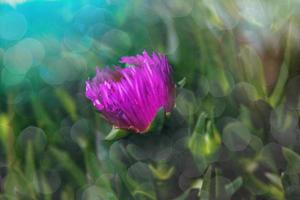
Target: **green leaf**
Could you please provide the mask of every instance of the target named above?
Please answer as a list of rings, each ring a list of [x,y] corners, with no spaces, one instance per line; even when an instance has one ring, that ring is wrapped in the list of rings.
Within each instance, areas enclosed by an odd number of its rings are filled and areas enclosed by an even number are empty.
[[[263,194],[267,199],[282,200],[284,199],[284,191],[276,186],[272,184],[266,183],[259,178],[254,175],[252,174],[254,173],[250,173],[248,174],[243,176],[245,181],[245,185],[247,185],[247,188],[251,188],[259,193]]]
[[[15,170],[10,170],[6,176],[3,188],[4,188],[4,194],[7,196],[15,197],[11,199],[20,199],[24,193],[28,200],[29,199],[35,199],[34,192],[31,187],[30,182],[27,181],[26,177],[23,176],[25,175],[20,173]],[[18,191],[18,193],[14,192],[17,191]]]
[[[208,116],[207,115],[206,113],[201,113],[198,118],[196,125],[194,129],[194,133],[197,132],[199,132],[204,131],[205,125],[206,120]]]
[[[260,98],[265,99],[267,95],[267,91],[266,82],[264,75],[264,67],[262,62],[259,56],[256,52],[251,46],[246,45],[242,47],[241,48],[240,53],[239,55],[242,62],[242,64],[240,70],[242,70],[239,75],[245,81],[253,85],[256,89]]]
[[[110,141],[115,141],[125,137],[129,134],[129,131],[126,130],[113,127],[109,134],[105,137],[105,140]]]
[[[56,95],[60,101],[62,105],[66,110],[69,114],[71,116],[72,120],[76,120],[77,118],[76,104],[75,103],[71,96],[64,90],[62,89],[56,89],[55,92]]]
[[[85,182],[85,176],[79,167],[74,162],[70,156],[65,152],[56,148],[52,147],[49,148],[51,149],[49,149],[51,153],[57,160],[65,169],[68,172],[72,175],[75,181],[81,185],[83,185]]]
[[[286,83],[288,79],[289,73],[288,65],[285,63],[284,62],[281,66],[279,76],[276,82],[276,84],[274,90],[273,90],[271,95],[269,98],[269,103],[273,106],[271,107],[276,107],[276,105],[278,105],[283,96],[284,91]]]
[[[287,171],[292,174],[295,174],[300,173],[300,156],[295,152],[288,148],[284,147],[283,148],[283,154],[285,158],[287,161],[288,166],[287,167]]]
[[[49,129],[55,130],[55,124],[49,115],[49,112],[47,112],[42,103],[40,99],[35,95],[34,94],[31,98],[31,102],[34,115],[36,119],[36,121],[38,125],[38,127],[49,127]]]
[[[85,148],[84,153],[85,163],[87,171],[91,178],[95,181],[100,175],[101,169],[99,161],[97,159],[96,155],[92,152],[91,152],[86,149]]]
[[[200,199],[203,200],[208,200],[210,199],[210,195],[211,181],[211,167],[208,167],[208,168],[205,174],[203,179],[203,183],[200,193]]]
[[[54,192],[51,187],[50,184],[47,179],[44,175],[45,174],[40,174],[39,181],[39,187],[41,191],[42,191],[44,195],[43,195],[45,200],[51,200],[52,198],[52,193]]]
[[[242,186],[243,182],[242,176],[241,178],[240,176],[238,177],[230,183],[225,186],[225,191],[226,189],[227,194],[231,196],[232,195]]]
[[[26,152],[26,158],[25,171],[25,175],[28,182],[28,183],[32,183],[28,185],[30,186],[32,191],[37,190],[38,186],[38,179],[35,167],[34,155],[33,146],[33,145],[30,141],[27,145]],[[34,193],[32,193],[32,196],[34,196]]]
[[[188,146],[191,151],[193,154],[197,154],[201,152],[201,148],[199,144],[199,142],[201,135],[205,130],[205,123],[207,118],[207,114],[205,113],[201,113],[199,116],[194,129],[192,135],[189,140],[188,142]]]
[[[282,181],[280,176],[274,173],[266,172],[265,175],[269,180],[271,183],[282,189],[283,188]]]
[[[299,176],[292,175],[285,172],[283,172],[281,177],[282,183],[284,189],[285,199],[294,200],[296,200],[299,195],[298,189],[296,189],[300,187],[299,178]],[[295,189],[292,189],[293,188]]]

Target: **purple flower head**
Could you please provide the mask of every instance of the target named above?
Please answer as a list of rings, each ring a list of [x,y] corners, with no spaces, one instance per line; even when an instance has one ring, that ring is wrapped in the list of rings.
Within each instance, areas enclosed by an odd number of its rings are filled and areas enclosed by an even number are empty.
[[[143,133],[146,132],[158,111],[162,106],[166,112],[170,112],[173,108],[175,96],[175,87],[171,76],[172,70],[166,57],[161,54],[157,54],[153,52],[151,57],[145,50],[141,55],[126,57],[122,57],[120,62],[128,65],[128,67],[124,68],[117,67],[113,70],[107,67],[103,69],[96,68],[96,76],[91,80],[86,82],[86,96],[92,101],[94,106],[99,110],[108,121],[118,128],[132,130],[139,133]]]

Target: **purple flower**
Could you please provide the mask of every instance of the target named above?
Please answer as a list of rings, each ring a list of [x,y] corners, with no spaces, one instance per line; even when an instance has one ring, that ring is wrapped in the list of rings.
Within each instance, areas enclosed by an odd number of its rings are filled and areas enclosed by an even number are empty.
[[[172,69],[165,55],[153,53],[151,57],[145,50],[141,55],[126,57],[122,57],[120,61],[121,63],[125,63],[129,66],[125,68],[115,67],[114,71],[107,67],[103,69],[96,68],[96,76],[91,80],[86,82],[86,96],[92,101],[94,106],[99,110],[108,121],[118,128],[131,130],[140,133],[146,133],[157,112],[160,108],[164,108],[164,112],[170,112],[173,108],[175,96],[175,86],[171,78]]]

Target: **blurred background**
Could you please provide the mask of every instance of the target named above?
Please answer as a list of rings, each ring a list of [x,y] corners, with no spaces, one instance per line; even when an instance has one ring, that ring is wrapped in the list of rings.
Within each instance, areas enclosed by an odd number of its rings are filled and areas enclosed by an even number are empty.
[[[99,199],[108,200],[159,199],[163,200],[204,199],[300,199],[300,139],[299,120],[300,70],[299,66],[300,40],[300,2],[296,0],[94,0],[0,0],[0,199]],[[138,54],[144,50],[161,52],[167,55],[174,70],[174,79],[177,84],[176,107],[159,134],[146,136],[133,135],[113,143],[103,141],[111,128],[85,97],[85,80],[94,76],[96,67],[116,66],[121,56]]]

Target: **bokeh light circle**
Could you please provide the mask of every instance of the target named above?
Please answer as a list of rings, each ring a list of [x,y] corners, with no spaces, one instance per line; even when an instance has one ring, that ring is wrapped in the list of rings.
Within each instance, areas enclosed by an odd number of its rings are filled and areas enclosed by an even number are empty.
[[[91,47],[93,43],[93,42],[92,38],[87,34],[81,32],[71,28],[65,32],[64,39],[64,43],[69,50],[76,52],[84,52],[88,51]]]
[[[289,128],[293,128],[298,127],[298,116],[296,111],[288,109],[285,105],[281,104],[275,109],[271,112],[270,119],[270,123],[271,127],[273,127],[281,131],[283,131]]]
[[[104,23],[98,22],[100,23],[97,23],[89,28],[88,35],[94,39],[94,40],[99,41],[100,41],[104,34],[110,30],[111,28],[110,26]]]
[[[67,81],[73,81],[79,79],[86,70],[86,66],[87,64],[85,59],[81,56],[75,53],[66,53],[66,54],[59,56],[55,56],[46,60],[44,63],[44,65],[39,67],[39,72],[42,79],[47,83],[51,85],[58,85],[63,83]]]
[[[48,194],[46,195],[52,194],[58,190],[61,184],[61,177],[60,177],[58,172],[54,170],[50,170],[52,171],[43,172],[41,171],[37,173],[38,179],[33,179],[32,182],[33,185],[35,190],[39,193],[44,194]],[[42,185],[43,187],[40,186]]]
[[[176,98],[176,107],[181,114],[185,116],[188,116],[193,114],[197,111],[198,107],[197,104],[197,100],[193,92],[189,90],[185,89],[180,89],[179,91],[178,89],[178,94]]]
[[[213,76],[212,78],[208,79],[209,87],[209,91],[212,96],[217,97],[222,97],[226,96],[230,94],[233,88],[235,83],[234,84],[233,74],[228,71],[219,71],[219,68],[215,73],[219,74],[223,74],[218,76]]]
[[[104,34],[102,38],[101,39],[99,47],[98,45],[99,50],[109,57],[112,56],[120,56],[128,51],[132,45],[131,39],[127,33],[119,29],[112,29]]]
[[[296,143],[299,136],[300,132],[298,125],[298,115],[296,111],[288,109],[287,106],[283,105],[279,105],[276,109],[271,112],[270,117],[270,123],[271,133],[274,139],[281,144],[286,145],[292,145]]]
[[[236,121],[228,124],[226,126],[223,130],[223,133],[222,138],[225,145],[229,150],[234,151],[241,151],[245,149],[247,147],[251,140],[251,134],[249,130],[245,125],[240,122]]]
[[[45,132],[40,128],[34,126],[30,126],[26,128],[25,128],[20,134],[18,138],[18,144],[19,148],[25,151],[26,147],[27,149],[28,147],[29,142],[33,147],[34,151],[39,153],[43,152],[47,143],[47,138]]]
[[[258,160],[267,168],[272,169],[276,168],[278,170],[284,170],[286,166],[285,159],[282,153],[282,147],[280,144],[274,143],[269,143],[262,147],[257,157],[258,157]]]
[[[238,103],[241,103],[246,105],[256,100],[258,100],[258,96],[259,97],[256,89],[254,86],[246,82],[241,82],[237,84],[236,84],[233,90],[233,94],[235,98]]]
[[[107,11],[109,10],[92,5],[85,5],[76,13],[73,19],[72,24],[73,28],[82,33],[86,33],[89,29],[89,28],[98,23],[105,23],[109,22],[110,19],[111,21],[111,16],[110,12]]]
[[[82,147],[85,147],[87,144],[87,138],[86,138],[88,134],[90,129],[88,120],[84,119],[79,119],[71,128],[70,132],[71,136],[72,139],[76,142]]]
[[[21,14],[17,12],[11,11],[13,12],[6,12],[4,15],[0,16],[0,38],[7,40],[17,40],[22,38],[25,34],[27,30],[27,22],[25,17]]]
[[[131,157],[138,161],[143,160],[145,160],[149,158],[149,153],[142,148],[141,149],[138,145],[132,144],[128,144],[126,147],[127,152],[128,152]]]
[[[152,178],[152,174],[147,164],[140,162],[136,162],[128,168],[128,171],[127,176],[135,180],[140,182],[141,183],[150,181]]]
[[[158,22],[159,21],[159,17],[157,13],[153,7],[149,6],[147,0],[142,0],[140,1],[144,3],[140,3],[139,5],[135,6],[134,11],[135,16],[139,18],[142,21],[148,24],[154,24]]]
[[[33,65],[37,65],[41,63],[45,55],[45,49],[43,45],[39,40],[32,38],[26,38],[24,39],[18,43],[18,47],[21,47],[28,50],[31,54],[32,59],[32,63]]]
[[[26,47],[22,46],[21,46],[17,44],[17,45],[7,49],[4,55],[3,63],[6,69],[15,74],[23,74],[27,72],[30,68],[32,64],[33,60],[32,56],[30,52]]]

